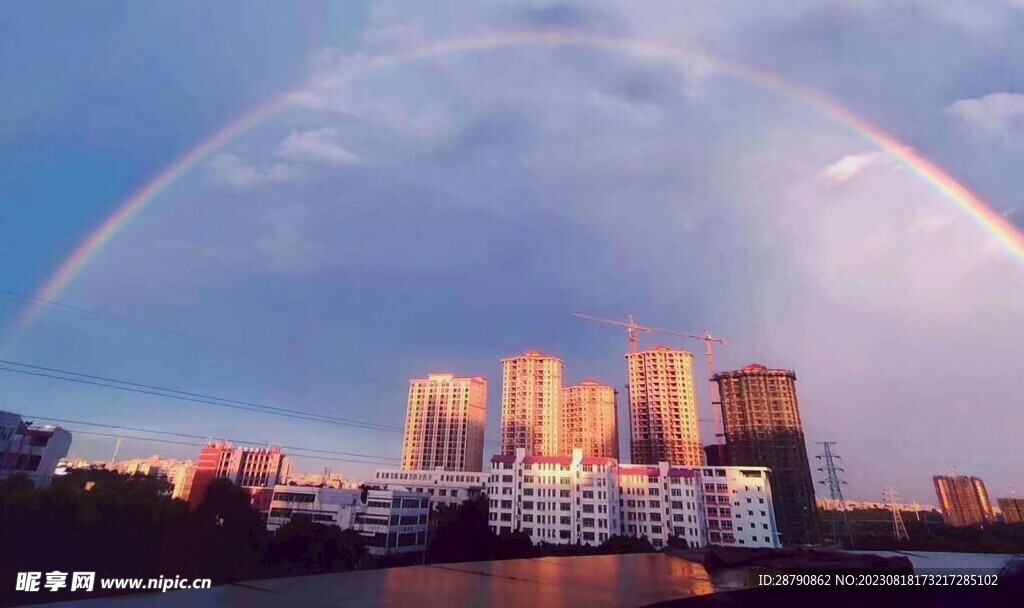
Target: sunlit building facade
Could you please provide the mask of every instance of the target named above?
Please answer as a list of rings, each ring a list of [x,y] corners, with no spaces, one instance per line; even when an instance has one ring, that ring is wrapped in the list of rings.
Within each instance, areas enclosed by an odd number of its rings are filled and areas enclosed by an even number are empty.
[[[771,470],[771,484],[776,500],[776,518],[784,544],[816,543],[820,534],[818,511],[796,390],[796,376],[792,370],[772,369],[755,363],[736,371],[727,371],[716,374],[713,379],[718,383],[724,423],[726,464],[733,466],[762,466]]]
[[[482,471],[488,381],[482,377],[456,377],[450,374],[430,374],[427,378],[411,379],[410,384],[401,468],[409,470],[432,470],[438,468],[450,471]]]
[[[474,500],[484,493],[487,473],[471,471],[447,471],[439,468],[431,471],[419,470],[380,469],[375,472],[372,486],[388,490],[399,490],[426,494],[434,508],[444,505],[455,506],[469,500]]]
[[[940,508],[947,524],[954,527],[983,526],[994,522],[995,518],[990,499],[983,480],[972,476],[934,476],[933,481]]]
[[[563,388],[561,406],[561,427],[560,450],[565,454],[571,454],[573,449],[582,448],[584,456],[597,457],[619,458],[619,441],[617,429],[617,392],[614,387],[591,380],[587,380],[578,385]]]
[[[713,545],[755,547],[781,547],[775,522],[772,496],[767,469],[760,467],[677,467],[664,462],[653,465],[620,465],[615,459],[587,457],[577,448],[571,456],[530,456],[521,447],[515,454],[493,456],[487,486],[489,505],[489,524],[493,532],[500,534],[518,530],[529,535],[534,543],[598,545],[614,535],[647,537],[655,548],[668,547],[673,537],[691,547]]]
[[[704,462],[704,453],[699,431],[694,388],[692,352],[658,347],[654,349],[627,354],[629,378],[630,440],[631,462],[635,464],[652,464],[667,462],[679,466],[701,466]]]
[[[286,480],[290,472],[290,461],[276,445],[265,448],[234,447],[225,442],[214,442],[202,448],[195,467],[188,499],[190,505],[195,506],[202,502],[208,486],[215,478],[225,478],[248,490],[252,498],[252,505],[259,510],[265,511],[269,503],[273,488]]]
[[[501,454],[514,455],[517,448],[524,448],[529,455],[559,455],[560,402],[562,395],[563,361],[534,350],[520,356],[503,359],[501,438]]]

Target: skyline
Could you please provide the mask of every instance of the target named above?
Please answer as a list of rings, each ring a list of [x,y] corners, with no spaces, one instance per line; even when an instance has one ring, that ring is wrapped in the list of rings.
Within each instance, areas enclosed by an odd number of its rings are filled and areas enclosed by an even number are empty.
[[[566,386],[591,377],[625,392],[625,336],[569,320],[573,310],[689,331],[707,327],[727,340],[716,356],[721,371],[756,363],[795,370],[808,443],[838,440],[853,498],[872,500],[891,484],[907,499],[931,502],[930,478],[950,467],[984,478],[993,496],[1006,495],[1024,473],[1011,457],[1024,421],[1019,402],[1024,274],[1018,259],[894,157],[803,104],[693,57],[671,62],[617,50],[540,45],[436,56],[321,89],[215,149],[172,183],[53,299],[106,317],[51,305],[1,350],[4,359],[401,426],[408,379],[440,371],[499,379],[500,358],[536,348],[564,359]],[[11,328],[26,311],[25,295],[37,294],[74,250],[130,198],[227,124],[310,80],[415,48],[527,31],[635,40],[654,48],[678,44],[759,69],[836,101],[943,169],[1019,228],[1021,131],[1024,15],[1009,0],[962,8],[876,3],[795,3],[783,10],[664,5],[550,4],[439,8],[436,16],[416,5],[312,3],[295,12],[257,4],[250,25],[232,22],[237,6],[207,7],[178,34],[167,30],[184,15],[170,7],[17,7],[25,30],[9,33],[2,84],[15,94],[0,103],[0,192],[9,220],[0,227],[0,326]],[[371,433],[238,413],[4,373],[0,408],[22,413],[357,452],[401,455],[401,433]],[[500,399],[490,391],[485,457],[497,452]],[[77,436],[73,450],[109,455],[114,438]],[[707,372],[699,358],[695,365],[698,411],[707,416]],[[641,337],[642,347],[687,345]],[[171,452],[151,443],[136,454]]]

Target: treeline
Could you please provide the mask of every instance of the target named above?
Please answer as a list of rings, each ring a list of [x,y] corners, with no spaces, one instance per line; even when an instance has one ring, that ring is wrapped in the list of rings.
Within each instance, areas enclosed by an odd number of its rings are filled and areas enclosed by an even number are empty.
[[[201,503],[193,510],[184,501],[169,498],[171,486],[162,478],[139,475],[130,476],[103,470],[76,470],[55,479],[49,487],[37,491],[27,477],[17,474],[0,482],[0,605],[80,599],[118,592],[96,588],[90,593],[42,590],[35,593],[14,592],[17,572],[42,572],[66,572],[96,572],[96,578],[210,578],[214,585],[255,579],[429,563],[482,561],[550,556],[612,554],[656,551],[647,539],[615,536],[598,546],[532,544],[528,535],[519,532],[497,536],[489,528],[486,497],[432,512],[427,554],[371,558],[361,537],[356,532],[299,519],[269,534],[260,513],[252,508],[248,491],[221,478],[211,482]]]
[[[45,572],[95,572],[97,579],[119,577],[144,578],[172,577],[212,579],[213,585],[260,578],[342,571],[374,565],[359,534],[301,519],[268,534],[260,513],[251,508],[248,491],[222,479],[210,483],[203,501],[192,511],[184,501],[169,498],[169,484],[159,477],[129,476],[103,470],[75,471],[56,479],[48,488],[36,490],[29,479],[18,474],[0,482],[0,606],[7,595],[22,603],[102,596],[97,583],[93,593],[42,590],[35,593],[14,593],[17,572],[42,572],[45,583]]]
[[[897,550],[1015,554],[1024,553],[1024,524],[992,524],[982,527],[953,527],[932,516],[922,515],[920,522],[912,512],[902,512],[902,518],[910,539],[898,542],[893,537],[891,514],[888,510],[875,509],[849,512],[857,550]],[[827,536],[831,535],[831,512],[821,511],[821,525]],[[840,539],[846,547],[849,543],[845,536],[840,517]]]

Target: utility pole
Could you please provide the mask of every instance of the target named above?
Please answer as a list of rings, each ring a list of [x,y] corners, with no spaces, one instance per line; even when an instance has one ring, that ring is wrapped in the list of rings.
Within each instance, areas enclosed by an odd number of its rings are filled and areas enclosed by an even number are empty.
[[[893,531],[894,537],[897,542],[904,540],[909,541],[909,536],[907,532],[900,512],[896,503],[897,493],[891,486],[883,493],[883,497],[889,504],[893,522]]]
[[[815,442],[823,447],[823,454],[816,456],[817,459],[824,460],[824,466],[816,469],[826,474],[826,479],[818,482],[829,487],[830,496],[833,506],[831,513],[832,537],[835,548],[840,548],[839,535],[839,523],[837,517],[837,510],[841,509],[843,522],[850,544],[850,549],[855,549],[855,540],[846,505],[841,488],[847,482],[840,480],[839,472],[845,472],[843,468],[836,466],[835,461],[841,457],[833,453],[831,447],[837,442]]]

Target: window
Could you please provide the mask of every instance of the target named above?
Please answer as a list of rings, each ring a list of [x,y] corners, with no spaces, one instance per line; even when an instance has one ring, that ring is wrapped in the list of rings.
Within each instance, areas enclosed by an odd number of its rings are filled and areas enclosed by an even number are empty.
[[[569,498],[570,496],[570,490],[564,489],[559,491],[559,496],[562,498]]]
[[[500,521],[505,522],[510,522],[511,520],[511,514],[509,513],[501,513],[500,516]]]
[[[559,505],[561,511],[570,511],[571,509],[571,503],[561,502]]]
[[[563,516],[561,517],[560,518],[560,524],[563,525],[571,525],[571,517],[567,516]]]
[[[592,504],[583,504],[582,507],[582,512],[585,513],[593,513],[594,511],[594,505]]]
[[[531,488],[527,488],[523,490],[524,495],[527,496],[533,496],[535,491]]]
[[[534,506],[534,505],[533,501],[524,501],[523,504],[523,509],[532,510]]]
[[[511,509],[512,507],[512,501],[510,500],[502,500],[501,503],[501,508],[506,509]]]
[[[593,491],[583,491],[581,496],[585,499],[593,499],[594,495]]]
[[[593,528],[594,526],[594,518],[583,518],[582,521],[582,527],[587,528]]]

